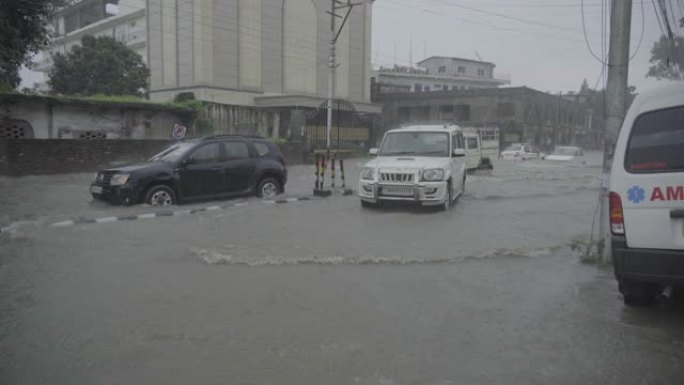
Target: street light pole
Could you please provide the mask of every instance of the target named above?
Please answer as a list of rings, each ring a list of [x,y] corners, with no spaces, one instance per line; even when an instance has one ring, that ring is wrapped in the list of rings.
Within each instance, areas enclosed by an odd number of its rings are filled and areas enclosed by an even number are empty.
[[[334,84],[336,68],[335,59],[336,40],[335,37],[336,33],[335,26],[336,16],[335,12],[336,8],[336,0],[331,0],[330,21],[330,36],[329,45],[328,68],[328,82],[326,106],[327,110],[326,139],[327,156],[330,156],[331,135],[333,102],[334,92]]]
[[[352,4],[350,0],[343,4],[340,0],[331,0],[331,8],[329,13],[331,17],[330,26],[329,57],[328,55],[328,85],[326,103],[327,112],[326,131],[326,139],[327,157],[330,157],[331,134],[332,122],[333,103],[335,83],[335,77],[337,65],[336,60],[336,43],[354,6],[364,4],[361,2]],[[336,11],[340,9],[346,9],[347,11],[344,17],[337,15]],[[336,27],[336,18],[343,18],[338,30]]]

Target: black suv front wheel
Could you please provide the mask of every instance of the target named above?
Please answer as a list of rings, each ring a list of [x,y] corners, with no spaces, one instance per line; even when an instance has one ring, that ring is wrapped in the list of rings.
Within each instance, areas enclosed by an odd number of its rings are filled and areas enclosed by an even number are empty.
[[[280,184],[275,178],[268,177],[261,180],[257,188],[256,193],[257,197],[265,199],[273,198],[281,192]]]
[[[169,187],[165,185],[156,185],[149,189],[145,197],[145,202],[153,206],[166,206],[171,205],[176,203],[176,196],[174,191]]]

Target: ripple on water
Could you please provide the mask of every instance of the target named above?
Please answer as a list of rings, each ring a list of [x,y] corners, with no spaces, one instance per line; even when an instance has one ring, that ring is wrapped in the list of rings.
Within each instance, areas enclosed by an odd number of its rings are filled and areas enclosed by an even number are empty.
[[[401,265],[442,264],[455,263],[473,259],[500,258],[504,257],[521,258],[540,257],[549,255],[559,247],[529,248],[502,248],[487,250],[465,255],[426,257],[400,256],[332,256],[326,257],[314,255],[293,258],[275,255],[238,257],[225,251],[200,248],[190,248],[190,254],[206,265],[234,265],[257,266],[302,265]]]

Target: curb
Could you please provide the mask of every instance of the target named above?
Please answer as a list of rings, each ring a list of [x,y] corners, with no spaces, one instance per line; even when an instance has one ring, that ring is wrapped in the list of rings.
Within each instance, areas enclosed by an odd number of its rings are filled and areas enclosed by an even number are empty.
[[[52,227],[67,227],[85,224],[99,224],[126,221],[131,221],[156,218],[165,217],[188,215],[204,212],[223,210],[235,207],[243,207],[256,204],[243,201],[234,203],[222,205],[215,205],[193,209],[178,210],[174,211],[168,210],[151,213],[147,213],[135,215],[112,216],[97,218],[82,218],[57,222],[50,225]],[[292,203],[302,201],[308,201],[312,199],[306,197],[296,197],[292,198],[286,198],[274,200],[257,201],[260,204],[274,205]]]

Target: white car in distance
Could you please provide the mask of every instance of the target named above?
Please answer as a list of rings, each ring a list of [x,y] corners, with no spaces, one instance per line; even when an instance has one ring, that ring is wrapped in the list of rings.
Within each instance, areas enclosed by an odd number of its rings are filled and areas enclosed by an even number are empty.
[[[516,160],[545,159],[546,155],[534,146],[530,144],[524,144],[516,143],[509,146],[503,151],[501,153],[501,158],[504,160]]]
[[[560,161],[562,162],[575,160],[578,157],[583,156],[583,151],[579,147],[569,146],[560,146],[555,148],[554,152],[546,157],[546,160],[555,161]]]
[[[464,191],[466,178],[465,143],[462,129],[456,125],[415,125],[391,130],[386,133],[379,149],[371,149],[371,154],[378,156],[366,163],[360,174],[358,193],[363,207],[371,207],[385,201],[415,202],[427,206],[440,206],[445,212]]]

